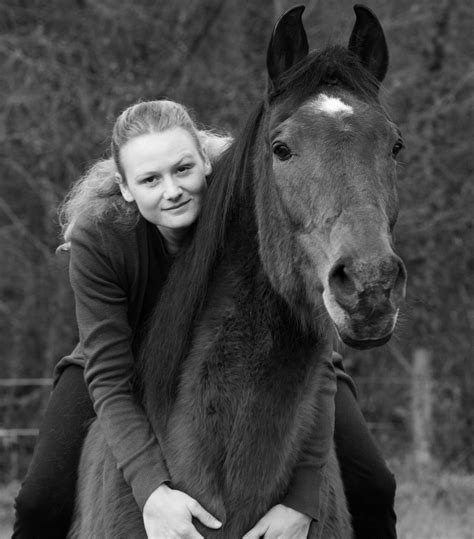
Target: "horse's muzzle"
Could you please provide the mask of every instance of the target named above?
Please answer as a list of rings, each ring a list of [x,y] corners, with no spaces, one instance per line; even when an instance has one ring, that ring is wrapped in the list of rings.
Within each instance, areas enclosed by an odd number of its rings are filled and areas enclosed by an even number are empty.
[[[336,262],[330,272],[329,277],[329,289],[334,303],[343,314],[344,323],[338,325],[339,334],[345,343],[356,348],[370,348],[381,345],[388,341],[393,331],[400,306],[404,299],[406,286],[406,269],[401,259],[392,253],[384,257],[369,261],[365,261],[351,257],[342,258]]]

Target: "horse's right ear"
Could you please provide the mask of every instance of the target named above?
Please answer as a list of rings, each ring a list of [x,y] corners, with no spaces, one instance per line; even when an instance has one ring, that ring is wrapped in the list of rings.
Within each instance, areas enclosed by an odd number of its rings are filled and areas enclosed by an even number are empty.
[[[292,8],[285,12],[280,18],[275,25],[269,45],[267,53],[267,71],[273,86],[277,86],[277,83],[282,74],[289,69],[308,54],[308,43],[306,33],[302,21],[302,15],[305,7],[301,5]]]

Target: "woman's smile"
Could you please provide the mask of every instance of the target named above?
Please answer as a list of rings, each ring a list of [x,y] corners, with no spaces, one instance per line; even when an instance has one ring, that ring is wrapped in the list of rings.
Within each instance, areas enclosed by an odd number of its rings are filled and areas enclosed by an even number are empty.
[[[172,211],[177,212],[182,209],[184,211],[188,210],[187,209],[187,205],[192,201],[192,199],[188,199],[188,200],[180,202],[172,206],[162,208],[162,211]]]

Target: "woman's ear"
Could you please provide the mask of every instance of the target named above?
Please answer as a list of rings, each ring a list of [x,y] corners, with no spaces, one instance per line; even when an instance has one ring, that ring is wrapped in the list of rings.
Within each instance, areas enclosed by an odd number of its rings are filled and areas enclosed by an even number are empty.
[[[202,149],[202,155],[204,164],[204,168],[205,176],[208,176],[212,171],[212,166],[209,157],[207,149],[203,144]]]
[[[209,159],[207,155],[206,154],[204,163],[205,167],[205,175],[207,176],[211,174],[212,170],[212,166]]]
[[[116,173],[115,176],[115,181],[118,183],[122,196],[125,200],[125,201],[130,203],[134,201],[134,198],[128,187],[127,183],[123,180],[122,176],[118,173]]]

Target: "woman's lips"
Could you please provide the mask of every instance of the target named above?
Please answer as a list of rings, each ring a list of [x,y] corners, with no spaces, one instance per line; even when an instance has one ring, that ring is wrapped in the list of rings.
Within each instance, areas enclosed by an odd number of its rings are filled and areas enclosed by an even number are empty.
[[[163,207],[163,211],[169,211],[178,209],[188,204],[191,200],[192,199],[190,199],[186,201],[170,207],[164,208]]]

